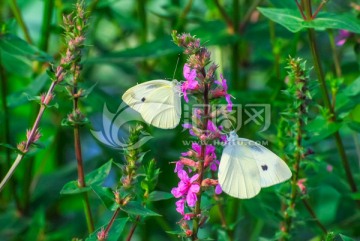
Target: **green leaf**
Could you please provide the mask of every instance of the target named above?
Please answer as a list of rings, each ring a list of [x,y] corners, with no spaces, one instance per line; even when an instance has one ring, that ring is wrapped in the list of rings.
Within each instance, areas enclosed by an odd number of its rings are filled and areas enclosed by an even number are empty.
[[[351,121],[353,122],[349,122],[348,125],[347,123],[348,127],[357,132],[360,133],[360,124],[359,122]]]
[[[315,19],[309,21],[305,21],[300,14],[298,10],[274,8],[257,8],[264,16],[288,29],[289,31],[294,32],[298,32],[304,29],[308,28],[312,28],[319,31],[323,31],[327,29],[341,29],[356,33],[360,33],[360,21],[350,14],[344,14],[324,12],[319,13]]]
[[[181,53],[182,49],[173,43],[170,37],[166,37],[161,39],[157,39],[151,42],[146,43],[135,48],[127,49],[117,52],[112,52],[104,55],[100,57],[90,59],[85,63],[96,63],[96,64],[100,63],[119,62],[133,60],[142,60],[148,58],[157,58],[168,55],[172,54]]]
[[[304,145],[306,145],[316,143],[320,141],[321,140],[325,139],[340,129],[342,125],[341,123],[331,122],[327,120],[322,116],[319,116],[311,122],[306,126],[306,131],[311,134],[311,139],[307,140],[304,141]]]
[[[342,91],[345,95],[350,96],[355,96],[360,95],[360,77],[357,78]]]
[[[10,149],[18,153],[19,154],[24,155],[26,154],[22,152],[18,149],[17,148],[17,147],[11,145],[6,143],[0,143],[0,146],[2,146],[6,148]]]
[[[125,206],[121,207],[121,209],[131,215],[135,215],[144,217],[151,216],[161,216],[161,215],[153,211],[142,206],[141,203],[135,201],[131,201]]]
[[[342,234],[338,234],[334,237],[333,241],[354,241],[354,239],[349,237]]]
[[[149,194],[148,200],[152,202],[152,201],[156,201],[165,200],[173,198],[173,195],[171,193],[159,191],[154,191]]]
[[[127,218],[119,218],[115,220],[109,232],[106,240],[109,241],[118,241],[123,231],[125,226],[129,219]],[[102,230],[105,230],[108,224],[107,224],[97,229],[97,230],[90,234],[88,238],[86,238],[86,241],[96,241],[98,240],[97,237],[98,232]]]
[[[191,30],[191,34],[196,36],[198,38],[202,39],[203,42],[206,42],[206,45],[209,46],[213,45],[224,46],[238,42],[240,38],[239,35],[234,34],[230,34],[225,23],[222,21],[205,21],[207,22],[203,22],[200,26],[196,28]]]
[[[352,193],[351,192],[350,197],[355,200],[360,200],[360,192],[355,192],[357,193]]]
[[[12,55],[16,55],[25,57],[31,60],[36,60],[42,62],[48,62],[53,61],[52,57],[46,53],[41,51],[36,47],[30,44],[16,36],[11,34],[3,34],[5,35],[0,35],[0,50],[1,50],[8,53]]]
[[[65,184],[61,191],[60,190],[60,194],[75,194],[89,191],[92,188],[89,186],[101,185],[104,181],[105,179],[108,175],[110,171],[112,163],[112,159],[105,164],[99,168],[93,171],[85,176],[85,180],[87,185],[85,188],[79,188],[78,183],[77,181],[71,181]]]
[[[32,65],[31,61],[26,58],[22,56],[9,54],[9,53],[4,51],[0,51],[0,57],[5,69],[9,72],[22,76],[26,76],[30,77],[32,72]]]
[[[8,107],[16,107],[28,102],[34,99],[34,97],[32,96],[40,95],[40,92],[43,88],[45,84],[49,81],[49,76],[45,73],[40,75],[25,88],[22,90],[18,92],[14,92],[8,96],[7,95],[7,99]]]
[[[273,5],[278,8],[289,8],[296,9],[297,7],[295,1],[291,1],[277,0],[269,0],[269,2]]]
[[[315,212],[317,215],[318,219],[326,225],[329,224],[333,223],[336,219],[337,210],[340,203],[341,198],[341,194],[335,189],[331,186],[327,185],[321,185],[311,194],[314,198],[314,208]]]
[[[24,236],[24,240],[33,240],[34,237],[39,237],[45,228],[46,226],[46,217],[45,210],[41,208],[39,208],[36,213],[33,214],[31,222],[30,228],[27,232],[25,238]]]
[[[341,116],[347,115],[349,112],[353,111],[355,106],[360,102],[360,77],[356,79],[350,84],[339,92],[336,97],[336,104],[335,109],[337,113]]]
[[[112,211],[115,211],[119,206],[115,201],[115,197],[113,192],[111,188],[105,187],[95,186],[91,186],[91,187],[96,194],[107,208]]]

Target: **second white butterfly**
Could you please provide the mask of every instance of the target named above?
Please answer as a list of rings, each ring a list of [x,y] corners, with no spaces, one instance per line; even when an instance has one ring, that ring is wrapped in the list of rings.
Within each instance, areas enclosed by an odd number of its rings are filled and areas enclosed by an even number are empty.
[[[231,196],[242,199],[248,199],[257,195],[260,191],[262,187],[268,187],[288,180],[292,174],[289,168],[284,161],[271,151],[259,144],[253,141],[243,138],[239,138],[235,132],[231,132],[221,158],[218,174],[219,183],[225,193],[229,194]]]

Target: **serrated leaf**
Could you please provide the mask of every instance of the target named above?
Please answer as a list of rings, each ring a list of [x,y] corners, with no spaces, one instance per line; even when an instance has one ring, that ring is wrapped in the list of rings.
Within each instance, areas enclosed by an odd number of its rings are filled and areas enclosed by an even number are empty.
[[[85,176],[85,181],[87,186],[84,188],[79,188],[78,183],[77,181],[71,181],[67,183],[66,183],[60,192],[60,194],[74,194],[86,192],[90,190],[91,190],[91,186],[101,185],[104,181],[105,179],[108,175],[111,169],[112,161],[112,159],[105,164],[99,168],[93,171]]]
[[[165,200],[173,198],[173,195],[171,193],[159,191],[154,191],[149,194],[148,201],[156,201]]]
[[[264,16],[288,29],[289,31],[294,32],[298,32],[304,29],[311,28],[319,31],[323,31],[327,29],[341,29],[356,33],[360,33],[360,21],[350,14],[342,14],[336,13],[322,12],[318,14],[315,19],[309,21],[303,19],[298,10],[289,9],[271,8],[257,8]]]
[[[142,216],[142,217],[153,216],[161,216],[161,215],[153,211],[142,206],[141,203],[135,201],[131,201],[125,206],[121,207],[122,210],[127,213],[131,215]]]
[[[118,241],[123,231],[125,226],[129,219],[127,218],[119,218],[115,220],[109,232],[106,240],[109,241]],[[106,228],[108,224],[106,224],[99,228],[88,236],[86,239],[86,241],[97,241],[97,235],[99,231],[106,229]]]
[[[95,186],[91,186],[91,187],[96,194],[107,208],[112,211],[115,211],[119,206],[115,201],[115,197],[113,192],[111,188],[105,187]]]

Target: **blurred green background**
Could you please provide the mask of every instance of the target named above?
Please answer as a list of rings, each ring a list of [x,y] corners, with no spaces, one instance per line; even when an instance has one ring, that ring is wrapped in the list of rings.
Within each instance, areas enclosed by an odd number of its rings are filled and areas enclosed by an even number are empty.
[[[269,140],[269,148],[280,155],[284,150],[277,149],[276,138],[280,116],[287,104],[282,90],[286,89],[286,60],[289,55],[306,59],[310,68],[313,64],[306,30],[293,34],[283,27],[267,19],[256,10],[258,6],[296,9],[295,1],[271,0],[136,0],[95,0],[86,2],[90,16],[85,48],[83,52],[83,88],[93,90],[87,97],[82,99],[80,107],[90,120],[89,126],[82,129],[82,144],[86,174],[113,158],[118,163],[123,163],[123,152],[108,147],[94,138],[90,131],[101,128],[103,109],[105,104],[114,114],[121,103],[121,95],[135,84],[154,79],[172,79],[183,80],[182,68],[187,56],[171,40],[172,29],[196,35],[211,51],[213,61],[219,66],[217,75],[223,74],[229,85],[229,93],[234,97],[233,102],[237,104],[271,104],[271,124],[269,130],[259,133],[263,127],[255,124],[243,125],[239,132],[240,136],[256,140]],[[72,109],[72,104],[63,84],[56,88],[55,106],[47,110],[40,124],[42,135],[38,148],[32,150],[18,168],[12,180],[0,195],[0,240],[69,240],[74,237],[85,238],[87,234],[81,199],[76,196],[59,195],[64,184],[76,178],[76,161],[74,155],[72,129],[61,125],[62,121]],[[52,61],[56,64],[65,48],[63,39],[62,16],[71,12],[75,2],[63,0],[2,0],[0,4],[1,33],[0,38],[0,75],[1,81],[0,142],[15,146],[25,138],[26,130],[32,125],[39,105],[31,100],[47,90],[50,83],[46,71]],[[359,194],[351,196],[333,138],[330,137],[333,128],[340,130],[355,179],[359,185],[360,139],[360,110],[359,99],[360,85],[354,82],[359,75],[358,44],[354,35],[342,46],[336,46],[344,81],[339,93],[349,85],[354,94],[349,98],[340,95],[337,109],[341,122],[335,127],[326,124],[324,120],[312,121],[308,128],[311,133],[321,133],[320,137],[308,141],[315,153],[306,170],[309,199],[320,221],[331,231],[356,238],[360,237],[359,212],[354,200],[359,198]],[[273,191],[288,190],[288,184],[262,190],[256,198],[248,200],[237,200],[222,194],[226,216],[233,229],[234,240],[272,240],[278,230],[281,219],[280,200]],[[147,160],[154,157],[161,170],[157,190],[168,192],[177,185],[178,180],[172,163],[190,147],[183,143],[189,139],[189,134],[180,126],[173,130],[163,130],[147,127],[153,138],[143,146]],[[179,240],[176,236],[168,235],[166,231],[175,230],[180,217],[175,210],[175,198],[154,203],[152,209],[164,216],[147,218],[140,223],[132,240]],[[320,240],[321,233],[300,201],[297,207],[293,240]],[[335,73],[330,39],[338,34],[338,30],[329,30],[316,33],[321,59],[329,83],[334,79]],[[111,215],[93,192],[89,197],[97,228],[106,223]],[[210,209],[210,219],[200,233],[210,236],[217,240],[223,240],[216,207]],[[360,1],[334,0],[326,4],[322,11],[359,14],[353,6]],[[0,177],[4,176],[10,162],[14,160],[16,153],[8,148],[0,147]],[[322,103],[315,73],[312,72],[314,103]],[[119,180],[118,171],[114,168],[105,184],[112,185]],[[321,117],[320,110],[313,108],[312,119]],[[120,133],[119,139],[126,138],[127,128]],[[205,198],[204,205],[212,205],[211,197]],[[333,166],[332,173],[325,170],[329,164]],[[318,6],[322,1],[312,1],[314,6]],[[218,151],[218,159],[221,154],[221,147]]]

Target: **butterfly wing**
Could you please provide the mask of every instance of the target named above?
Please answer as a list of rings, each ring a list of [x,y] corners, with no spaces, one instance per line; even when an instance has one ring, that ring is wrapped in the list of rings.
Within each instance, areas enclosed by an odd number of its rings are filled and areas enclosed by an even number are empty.
[[[283,160],[275,154],[263,146],[253,141],[246,139],[242,138],[238,138],[239,141],[248,143],[247,147],[248,147],[251,152],[256,163],[260,174],[260,181],[261,187],[268,187],[285,181],[289,179],[292,174],[289,168]]]
[[[231,196],[242,199],[246,199],[251,198],[258,194],[261,188],[260,181],[260,177],[259,170],[250,150],[242,145],[237,145],[229,144],[224,148],[219,167],[218,176],[219,183],[223,191]]]
[[[158,128],[167,129],[175,128],[179,124],[181,116],[181,99],[176,90],[176,85],[174,81],[160,80],[152,80],[135,86],[126,91],[122,97],[123,101],[136,111],[138,111],[146,122]]]

